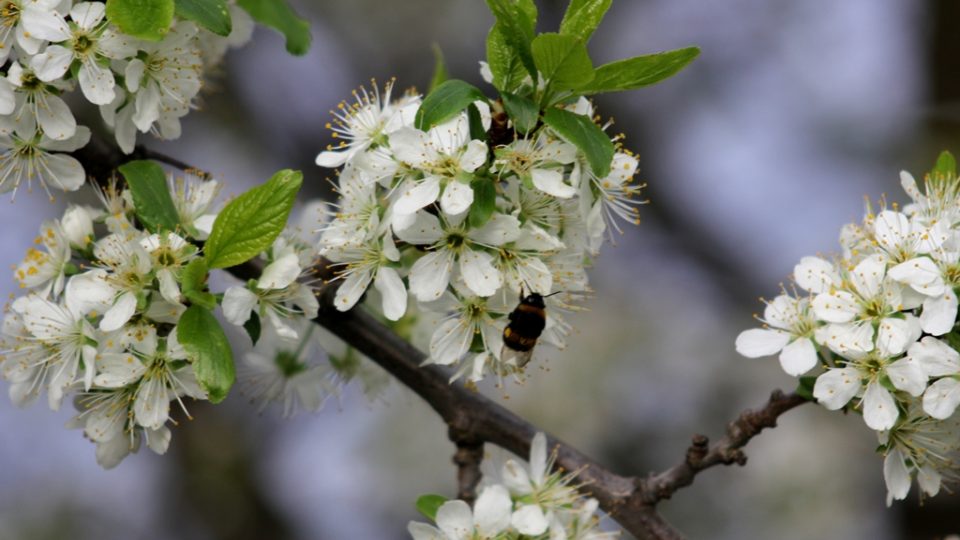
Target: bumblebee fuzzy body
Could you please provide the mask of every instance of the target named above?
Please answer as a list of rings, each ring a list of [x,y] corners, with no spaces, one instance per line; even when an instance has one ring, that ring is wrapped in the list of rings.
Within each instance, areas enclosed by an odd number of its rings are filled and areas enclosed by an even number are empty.
[[[529,362],[532,351],[546,324],[546,314],[543,296],[537,293],[532,293],[523,297],[518,305],[508,316],[510,322],[505,328],[503,334],[504,347],[511,350],[516,358],[518,367],[522,367]]]

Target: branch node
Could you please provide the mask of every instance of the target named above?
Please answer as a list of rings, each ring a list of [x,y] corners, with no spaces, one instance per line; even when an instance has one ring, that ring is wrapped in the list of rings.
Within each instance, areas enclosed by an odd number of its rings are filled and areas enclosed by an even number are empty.
[[[692,469],[699,469],[705,456],[707,455],[709,448],[709,438],[701,434],[697,434],[693,436],[691,445],[688,449],[686,455],[686,462]]]
[[[457,448],[452,460],[458,467],[457,477],[458,483],[457,498],[463,500],[472,505],[476,498],[476,489],[482,478],[480,467],[484,454],[483,441],[478,439],[467,433],[451,426],[449,430],[449,437],[455,444]]]

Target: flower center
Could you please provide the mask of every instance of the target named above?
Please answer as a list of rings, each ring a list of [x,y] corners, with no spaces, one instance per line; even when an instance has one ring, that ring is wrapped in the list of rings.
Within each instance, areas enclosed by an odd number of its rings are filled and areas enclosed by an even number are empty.
[[[13,2],[6,2],[0,9],[0,24],[9,27],[15,26],[19,20],[20,12],[20,6]]]
[[[73,44],[73,50],[77,56],[86,56],[91,52],[96,42],[88,35],[84,33],[74,35]]]
[[[295,353],[288,351],[279,351],[274,358],[275,363],[285,377],[291,377],[303,371],[307,368],[306,364],[300,362]]]

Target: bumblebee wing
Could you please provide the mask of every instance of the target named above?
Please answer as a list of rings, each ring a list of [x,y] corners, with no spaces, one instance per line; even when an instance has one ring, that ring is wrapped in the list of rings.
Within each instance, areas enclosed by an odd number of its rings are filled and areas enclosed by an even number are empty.
[[[533,349],[525,351],[518,351],[504,345],[501,354],[501,363],[506,366],[514,367],[519,370],[522,370],[530,361],[532,357]]]

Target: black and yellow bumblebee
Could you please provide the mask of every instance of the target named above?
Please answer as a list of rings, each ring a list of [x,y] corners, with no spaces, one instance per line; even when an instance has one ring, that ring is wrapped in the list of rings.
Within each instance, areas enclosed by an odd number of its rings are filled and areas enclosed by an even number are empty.
[[[503,331],[504,353],[504,358],[515,358],[517,367],[522,368],[530,361],[533,350],[546,325],[546,307],[544,299],[558,292],[546,296],[533,292],[524,296],[522,295],[519,305],[508,315],[509,322]]]

